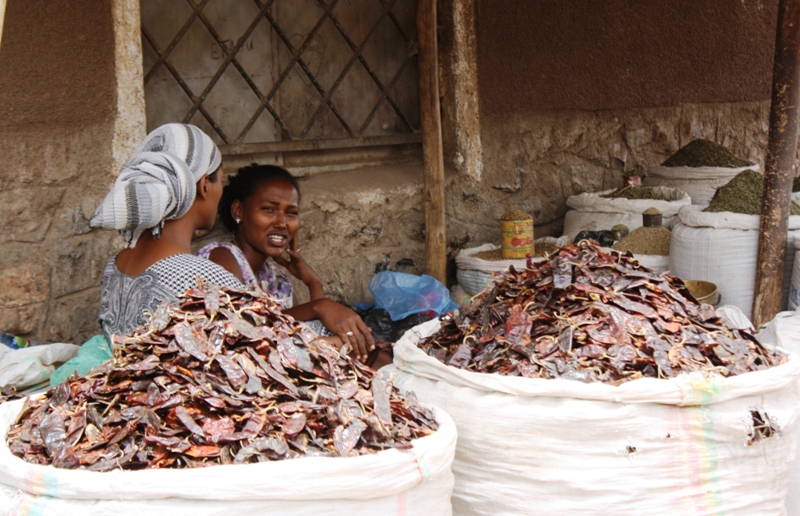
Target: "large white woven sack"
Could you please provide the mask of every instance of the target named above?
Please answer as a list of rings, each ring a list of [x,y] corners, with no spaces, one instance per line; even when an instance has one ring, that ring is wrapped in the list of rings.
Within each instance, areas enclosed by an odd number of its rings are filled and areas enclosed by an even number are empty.
[[[791,310],[796,310],[800,305],[800,236],[796,236],[793,238],[794,248],[794,252],[789,253],[794,256],[794,260],[792,270],[790,292],[788,302],[788,308]]]
[[[75,357],[80,349],[77,345],[66,343],[53,343],[12,350],[4,346],[0,346],[0,386],[9,387],[14,386],[18,391],[47,381],[57,366]]]
[[[391,450],[350,458],[313,457],[255,464],[215,466],[197,469],[165,469],[99,472],[72,470],[30,464],[12,454],[6,444],[5,435],[22,407],[21,400],[0,405],[0,515],[75,516],[164,516],[189,515],[194,516],[329,515],[451,514],[450,499],[453,487],[452,463],[456,440],[456,430],[453,420],[439,408],[434,411],[440,427],[435,434],[416,440],[410,451]]]
[[[563,234],[572,241],[580,231],[587,230],[595,231],[600,230],[610,230],[614,225],[624,224],[631,230],[642,226],[642,212],[653,206],[662,212],[663,225],[668,228],[672,227],[681,208],[691,204],[691,199],[688,194],[675,188],[657,187],[653,189],[666,200],[631,200],[619,198],[610,199],[601,197],[613,191],[609,190],[593,193],[588,193],[572,196],[567,199],[567,204],[571,209],[565,214],[564,229]]]
[[[669,256],[653,255],[648,255],[634,254],[634,258],[643,266],[656,272],[662,273],[667,271],[669,267]]]
[[[489,285],[493,283],[493,273],[506,271],[510,266],[514,266],[517,270],[525,269],[527,259],[487,260],[476,257],[477,253],[499,249],[501,247],[490,243],[479,246],[460,250],[455,257],[457,268],[457,281],[470,296],[474,296],[481,292]],[[558,238],[550,237],[543,237],[535,240],[535,244],[546,243],[561,246],[568,245],[572,241],[563,236]],[[543,261],[545,258],[532,258],[533,262]]]
[[[679,215],[680,221],[672,230],[669,271],[683,279],[705,280],[716,284],[721,297],[721,303],[738,306],[747,317],[751,319],[757,265],[758,243],[760,228],[760,216],[723,212],[715,213],[702,211],[703,207],[692,206],[681,209]],[[787,249],[782,307],[787,307],[794,260],[793,236],[800,235],[800,216],[790,216],[789,221],[789,237]]]
[[[760,342],[782,348],[795,353],[800,353],[800,312],[781,312],[761,329],[757,336]],[[795,457],[790,479],[789,492],[786,501],[787,514],[791,515],[800,514],[800,458]]]
[[[659,186],[677,188],[687,193],[691,198],[691,204],[707,206],[718,188],[725,185],[738,174],[746,170],[754,170],[759,171],[759,166],[755,164],[751,166],[739,168],[709,167],[676,167],[650,166],[643,182],[644,186],[654,187]]]
[[[669,256],[655,255],[633,254],[634,258],[643,266],[656,272],[666,272],[669,267]],[[608,252],[613,252],[613,248],[603,248]]]
[[[750,516],[783,514],[791,464],[796,452],[800,418],[799,389],[800,357],[792,354],[786,364],[767,370],[729,378],[688,375],[669,380],[640,379],[617,386],[483,374],[446,366],[417,348],[417,342],[439,330],[438,319],[411,329],[395,346],[396,386],[415,391],[420,400],[437,403],[455,419],[459,434],[453,470],[456,480],[452,506],[456,515],[552,514],[636,516],[653,514]],[[765,412],[784,433],[751,442],[754,410]]]
[[[460,250],[456,255],[455,259],[457,267],[464,270],[471,269],[490,272],[502,272],[507,270],[509,266],[513,266],[518,269],[523,269],[526,265],[526,259],[490,260],[481,259],[475,256],[477,253],[499,249],[498,245],[489,243],[479,246]],[[553,237],[543,237],[535,240],[536,244],[543,243],[559,246],[569,245],[572,241],[564,237],[555,238]],[[541,261],[541,259],[534,258],[534,261]]]

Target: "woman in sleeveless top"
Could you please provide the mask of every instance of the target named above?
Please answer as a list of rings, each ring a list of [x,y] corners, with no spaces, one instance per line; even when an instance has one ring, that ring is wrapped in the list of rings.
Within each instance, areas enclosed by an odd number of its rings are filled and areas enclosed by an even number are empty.
[[[215,242],[198,251],[199,255],[219,264],[251,288],[259,288],[274,298],[284,306],[286,313],[301,321],[319,321],[345,344],[349,344],[357,357],[364,361],[375,346],[370,331],[358,315],[347,307],[325,297],[321,280],[300,254],[296,235],[300,225],[299,212],[300,190],[296,179],[284,169],[274,166],[254,165],[240,169],[236,176],[232,176],[225,188],[220,206],[220,215],[224,225],[234,233],[233,243]],[[287,275],[274,265],[281,265],[308,287],[311,301],[296,306],[293,299],[292,286]],[[318,334],[322,327],[317,326]]]

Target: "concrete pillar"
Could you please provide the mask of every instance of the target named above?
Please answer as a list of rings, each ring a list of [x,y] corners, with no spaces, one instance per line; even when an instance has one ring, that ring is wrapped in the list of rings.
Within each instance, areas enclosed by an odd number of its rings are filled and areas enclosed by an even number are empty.
[[[479,105],[476,24],[476,0],[443,0],[440,4],[440,74],[442,79],[440,89],[443,107],[444,144],[447,163],[475,183],[480,182],[482,177],[483,159]]]
[[[114,28],[115,73],[117,94],[117,102],[112,143],[112,155],[114,159],[114,168],[112,172],[116,175],[127,160],[144,138],[146,131],[146,121],[143,76],[143,67],[140,20],[140,0],[113,0],[112,13]]]

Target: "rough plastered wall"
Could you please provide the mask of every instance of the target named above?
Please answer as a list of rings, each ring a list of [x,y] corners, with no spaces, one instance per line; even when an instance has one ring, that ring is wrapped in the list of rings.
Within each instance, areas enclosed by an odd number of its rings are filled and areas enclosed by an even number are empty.
[[[102,266],[120,244],[112,232],[90,231],[86,223],[108,188],[122,155],[128,154],[132,140],[140,140],[143,120],[128,108],[136,103],[136,94],[118,93],[118,79],[136,72],[125,68],[115,69],[115,56],[141,52],[115,37],[114,24],[123,25],[130,9],[135,8],[136,31],[138,35],[138,2],[103,0],[79,0],[55,3],[47,0],[10,0],[7,5],[0,57],[0,258],[0,330],[47,342],[80,342],[99,331],[96,320]]]
[[[451,256],[458,248],[499,241],[497,219],[506,209],[525,209],[534,215],[537,236],[560,234],[568,196],[622,185],[624,172],[659,163],[690,140],[702,137],[721,143],[738,155],[763,164],[766,142],[777,1],[721,0],[717,2],[657,1],[562,2],[557,0],[440,0],[440,48],[446,162],[451,166],[447,193],[448,235]],[[479,108],[470,99],[476,90]]]
[[[383,270],[393,270],[418,274],[424,272],[424,209],[422,205],[422,169],[420,164],[413,162],[399,165],[385,165],[312,178],[301,182],[302,194],[302,221],[304,228],[300,233],[300,242],[314,268],[326,281],[326,294],[332,298],[352,302],[372,299],[366,286],[373,275]]]

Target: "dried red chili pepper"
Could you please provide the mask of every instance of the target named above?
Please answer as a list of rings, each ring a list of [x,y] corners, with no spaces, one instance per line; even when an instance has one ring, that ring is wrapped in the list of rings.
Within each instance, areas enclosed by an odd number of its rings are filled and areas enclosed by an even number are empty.
[[[386,380],[342,353],[285,314],[271,298],[201,283],[173,306],[162,304],[144,327],[116,340],[115,358],[81,378],[73,377],[41,398],[27,400],[16,423],[6,435],[11,452],[29,462],[102,471],[113,469],[175,468],[286,459],[302,456],[347,456],[374,452],[388,448],[410,448],[412,440],[430,434],[437,428],[431,412],[404,397]]]
[[[692,371],[715,372],[727,377],[780,364],[787,358],[784,354],[762,345],[747,331],[728,328],[709,305],[699,305],[680,279],[643,268],[630,253],[606,252],[587,241],[557,249],[546,260],[533,263],[529,259],[526,270],[513,269],[496,276],[494,285],[451,316],[443,317],[440,331],[419,344],[426,353],[448,365],[478,372],[538,378],[560,378],[618,383],[647,376],[665,378]]]

